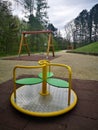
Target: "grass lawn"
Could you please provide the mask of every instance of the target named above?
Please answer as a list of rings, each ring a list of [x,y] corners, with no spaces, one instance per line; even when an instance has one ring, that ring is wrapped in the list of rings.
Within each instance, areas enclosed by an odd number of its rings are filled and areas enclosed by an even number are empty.
[[[78,48],[73,50],[72,52],[79,53],[84,53],[88,54],[86,53],[93,54],[98,54],[98,42],[93,42],[95,43],[92,43],[88,45]]]

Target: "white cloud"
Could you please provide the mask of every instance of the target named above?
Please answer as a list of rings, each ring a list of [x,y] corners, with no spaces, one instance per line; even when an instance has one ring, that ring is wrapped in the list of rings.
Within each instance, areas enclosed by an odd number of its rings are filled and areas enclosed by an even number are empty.
[[[88,11],[96,4],[98,4],[98,0],[47,0],[48,4],[51,7],[47,10],[48,12],[48,14],[50,22],[51,23],[57,28],[63,32],[64,32],[64,25],[72,20],[78,16],[80,12],[84,9],[87,9]],[[14,0],[8,0],[12,2],[13,2],[14,6],[14,14],[18,15],[20,18],[23,18],[25,14],[23,13],[23,9],[22,7],[18,5],[19,6],[15,6],[15,4]]]
[[[94,5],[98,3],[98,0],[48,0],[48,5],[51,7],[47,10],[49,11],[48,13],[51,24],[52,22],[56,28],[57,27],[59,30],[63,31],[64,30],[64,26],[65,24],[73,19],[78,16],[80,12],[84,9],[90,10]]]

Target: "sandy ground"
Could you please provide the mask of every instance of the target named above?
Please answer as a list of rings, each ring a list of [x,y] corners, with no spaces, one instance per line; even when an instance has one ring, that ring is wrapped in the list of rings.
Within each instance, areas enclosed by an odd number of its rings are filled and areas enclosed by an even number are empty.
[[[72,78],[74,79],[78,79],[93,80],[97,80],[98,82],[98,56],[94,56],[78,54],[67,53],[64,51],[60,51],[62,52],[58,52],[54,54],[59,55],[61,56],[52,60],[51,61],[51,62],[56,63],[65,64],[69,65],[72,69]],[[13,76],[13,69],[15,65],[37,65],[39,64],[35,61],[22,61],[8,60],[4,60],[0,59],[0,83],[2,83],[12,78]],[[54,75],[58,77],[58,76],[61,77],[68,77],[68,74],[65,68],[59,67],[54,67],[50,69],[53,71]],[[17,75],[18,77],[18,75],[27,74],[37,75],[40,71],[40,70],[36,69],[38,70],[28,70],[20,69],[22,70],[18,70]]]

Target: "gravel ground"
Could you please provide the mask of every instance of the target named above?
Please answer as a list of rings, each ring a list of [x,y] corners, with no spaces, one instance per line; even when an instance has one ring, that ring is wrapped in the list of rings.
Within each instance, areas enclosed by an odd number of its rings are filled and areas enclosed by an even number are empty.
[[[60,63],[69,65],[72,69],[73,75],[72,73],[72,78],[75,79],[93,80],[94,80],[98,81],[98,56],[94,56],[78,54],[67,53],[64,51],[60,51],[62,52],[56,52],[55,55],[61,55],[61,56],[52,60],[51,61],[51,62],[56,63]],[[2,83],[12,78],[13,76],[13,69],[15,65],[37,65],[39,64],[35,61],[22,61],[8,60],[4,60],[0,59],[0,83]],[[59,67],[53,67],[52,70],[55,75],[56,76],[63,77],[67,77],[67,74],[65,68]],[[41,71],[37,69],[38,70],[26,70],[20,69],[22,70],[18,70],[17,75],[28,74],[32,75],[31,74],[35,75],[39,73]]]

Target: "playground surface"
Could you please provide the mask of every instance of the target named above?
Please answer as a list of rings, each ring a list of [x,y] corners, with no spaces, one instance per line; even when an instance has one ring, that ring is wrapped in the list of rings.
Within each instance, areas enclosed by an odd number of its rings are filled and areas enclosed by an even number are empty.
[[[41,130],[39,129],[46,130],[94,130],[98,130],[98,100],[97,102],[98,96],[98,57],[96,56],[84,55],[65,53],[65,51],[62,51],[55,54],[59,56],[51,60],[51,62],[55,63],[59,63],[66,64],[70,66],[71,66],[73,72],[72,81],[72,85],[74,90],[77,94],[78,98],[78,102],[75,108],[71,111],[63,115],[55,117],[49,118],[40,118],[28,116],[21,113],[16,110],[11,106],[10,101],[10,97],[13,90],[11,89],[13,88],[12,73],[13,67],[18,64],[19,65],[38,65],[37,61],[28,61],[20,60],[22,61],[16,60],[4,60],[0,59],[0,103],[0,130]],[[62,68],[53,68],[53,71],[57,77],[65,78],[64,77],[64,76],[67,78]],[[28,74],[31,75],[36,75],[39,73],[37,69],[33,72],[30,70],[26,71],[20,71],[17,73],[23,77]]]
[[[70,66],[71,67],[73,72],[72,76],[74,76],[71,78],[76,79],[93,80],[97,80],[98,82],[98,56],[94,56],[78,54],[66,53],[64,52],[66,51],[60,51],[62,52],[57,52],[55,53],[56,57],[51,59],[51,62],[56,63],[66,64]],[[17,60],[18,56],[17,56],[16,60],[11,60],[14,58],[12,57],[7,57],[6,60],[1,60],[6,58],[1,58],[0,61],[0,83],[4,82],[12,78],[12,72],[15,65],[38,65],[38,62],[35,60],[34,61],[30,60],[26,60],[26,61],[22,59],[23,60]],[[65,74],[63,68],[53,68],[54,74],[55,72],[57,77],[59,77],[60,76],[65,77]],[[33,74],[33,71],[32,73],[31,70],[28,70],[28,73],[27,71],[21,72],[20,70],[19,75],[20,75],[24,73],[25,74],[30,73],[28,74]],[[44,55],[40,54],[38,54],[38,58],[39,56],[40,58],[44,59]],[[36,74],[37,76],[38,71],[36,70],[35,72],[34,70],[34,74]],[[36,57],[35,59],[39,59],[35,56]],[[32,56],[33,58],[33,53]],[[28,57],[27,59],[29,59]]]

